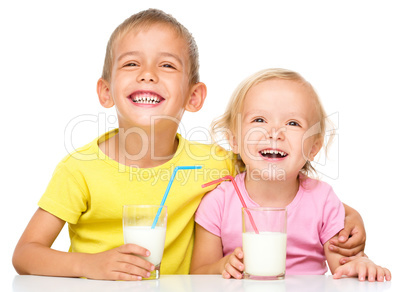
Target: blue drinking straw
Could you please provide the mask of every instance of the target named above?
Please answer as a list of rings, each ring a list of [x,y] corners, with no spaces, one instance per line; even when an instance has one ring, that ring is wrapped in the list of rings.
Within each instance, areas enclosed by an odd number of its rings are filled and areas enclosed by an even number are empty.
[[[160,206],[153,222],[151,229],[154,229],[159,219],[159,217],[166,200],[172,184],[174,180],[176,174],[178,170],[195,169],[200,169],[203,167],[199,166],[176,166],[174,170],[171,177],[164,195],[161,202]]]

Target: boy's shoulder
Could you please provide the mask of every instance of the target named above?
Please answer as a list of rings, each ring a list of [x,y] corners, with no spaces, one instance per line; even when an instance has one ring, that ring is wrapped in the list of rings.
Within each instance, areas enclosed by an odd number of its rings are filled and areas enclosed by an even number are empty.
[[[231,174],[234,169],[234,165],[235,155],[231,152],[216,144],[207,144],[194,141],[190,141],[177,134],[180,142],[178,152],[176,155],[178,159],[180,159],[182,163],[201,164],[212,167],[229,169]],[[99,163],[108,162],[108,158],[99,148],[98,144],[108,132],[100,137],[98,137],[89,143],[76,149],[67,155],[60,161],[59,166],[62,166],[72,170],[78,170],[86,168],[100,167]]]
[[[98,138],[85,145],[76,149],[68,154],[60,161],[59,166],[64,166],[70,169],[76,169],[89,164],[86,162],[94,162],[99,160],[99,147],[97,147]]]
[[[103,153],[99,146],[103,142],[107,140],[112,137],[118,133],[118,129],[114,129],[98,136],[90,142],[80,147],[75,149],[68,154],[62,159],[61,163],[72,164],[81,164],[81,162],[96,161],[103,160],[107,160],[108,157]]]
[[[204,171],[215,174],[211,180],[217,179],[218,178],[229,174],[234,176],[236,173],[236,166],[235,168],[236,157],[231,150],[230,152],[217,144],[208,144],[192,141],[185,139],[178,134],[182,142],[179,150],[178,148],[180,156],[182,159],[181,163],[184,163],[188,165],[202,165],[204,170]]]
[[[185,151],[187,155],[196,158],[206,158],[215,159],[219,158],[221,160],[229,159],[233,159],[233,152],[225,149],[221,146],[215,143],[213,144],[209,144],[193,141],[188,140],[183,137],[179,134],[177,134],[179,138],[183,140],[183,147],[180,151]]]

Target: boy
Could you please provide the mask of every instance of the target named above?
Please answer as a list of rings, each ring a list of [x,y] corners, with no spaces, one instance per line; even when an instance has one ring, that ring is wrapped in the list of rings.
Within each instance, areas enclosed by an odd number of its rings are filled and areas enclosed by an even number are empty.
[[[123,244],[122,227],[122,206],[126,204],[159,204],[174,167],[180,165],[201,165],[203,170],[179,174],[170,191],[166,204],[168,208],[168,224],[164,254],[161,266],[161,274],[188,274],[193,244],[194,214],[204,193],[212,189],[201,189],[202,184],[228,174],[235,175],[231,154],[218,147],[189,142],[176,133],[184,111],[196,112],[201,109],[206,96],[206,86],[198,80],[198,53],[196,44],[190,33],[172,17],[158,10],[150,9],[131,16],[116,29],[109,40],[102,77],[96,86],[100,102],[106,109],[115,105],[120,128],[109,132],[68,156],[58,165],[46,191],[39,202],[39,207],[17,245],[12,261],[18,273],[29,274],[121,280],[139,280],[148,276],[155,267],[138,256],[148,256],[150,251],[132,244]],[[49,248],[66,222],[68,222],[71,242],[69,253],[57,251]],[[364,244],[364,229],[362,224],[356,228],[362,236],[353,236],[352,246]],[[348,212],[353,216],[360,216],[355,212]],[[344,234],[349,237],[349,230]]]

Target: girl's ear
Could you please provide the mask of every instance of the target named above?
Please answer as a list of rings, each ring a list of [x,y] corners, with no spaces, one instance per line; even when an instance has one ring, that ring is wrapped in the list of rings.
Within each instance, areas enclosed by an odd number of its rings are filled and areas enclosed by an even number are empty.
[[[108,82],[102,78],[100,78],[97,83],[97,91],[98,97],[100,102],[103,107],[108,108],[112,107],[114,104],[114,102],[111,96],[110,91],[110,86]]]
[[[238,154],[240,154],[240,148],[237,141],[236,137],[233,134],[230,139],[229,137],[229,143],[233,153]]]
[[[303,155],[306,160],[313,161],[315,156],[316,156],[322,147],[323,146],[324,138],[323,133],[321,133],[320,121],[312,126],[305,132],[303,136],[302,149]],[[309,139],[314,139],[313,145],[311,146],[310,150],[304,148],[304,142],[308,140]]]
[[[185,110],[189,111],[190,112],[195,112],[199,111],[202,107],[206,97],[207,93],[207,89],[205,84],[201,82],[199,82],[192,86],[190,93],[190,97],[185,106]]]
[[[315,139],[315,141],[312,147],[308,156],[308,159],[311,161],[313,161],[315,157],[321,149],[323,145],[323,138],[320,137],[320,138]]]

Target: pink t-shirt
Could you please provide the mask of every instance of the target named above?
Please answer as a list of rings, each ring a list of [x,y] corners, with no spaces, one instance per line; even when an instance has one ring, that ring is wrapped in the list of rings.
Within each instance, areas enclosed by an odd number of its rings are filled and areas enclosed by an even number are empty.
[[[344,226],[345,211],[342,203],[335,194],[331,186],[324,182],[308,178],[300,187],[294,199],[287,207],[287,245],[286,274],[326,274],[327,268],[323,245],[332,237],[338,233]],[[234,251],[236,247],[242,246],[242,228],[241,203],[231,182],[222,182],[219,186],[204,197],[195,215],[195,221],[204,228],[213,234],[221,237],[224,256]],[[252,200],[246,191],[244,181],[245,173],[240,173],[235,179],[248,207],[260,207],[257,203]]]

